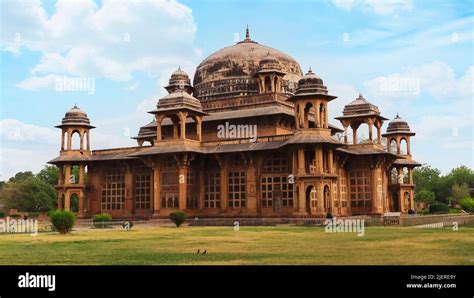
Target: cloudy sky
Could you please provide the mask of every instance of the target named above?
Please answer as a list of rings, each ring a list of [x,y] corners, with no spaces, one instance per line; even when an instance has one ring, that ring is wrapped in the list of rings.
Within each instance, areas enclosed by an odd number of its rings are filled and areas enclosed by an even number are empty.
[[[192,76],[197,65],[209,54],[242,38],[247,24],[254,40],[281,50],[295,58],[305,71],[310,67],[323,79],[331,94],[339,97],[329,105],[331,118],[340,115],[343,106],[357,97],[358,92],[378,106],[385,117],[392,119],[398,112],[417,134],[412,143],[412,153],[415,159],[446,172],[462,164],[473,168],[473,149],[474,13],[472,1],[359,0],[307,1],[118,1],[60,1],[1,1],[0,128],[1,141],[0,180],[7,179],[19,171],[30,170],[36,172],[60,152],[60,132],[54,127],[75,103],[87,112],[96,128],[91,134],[91,144],[94,149],[137,145],[131,138],[140,127],[153,119],[147,113],[166,92],[163,88],[172,72],[179,66]],[[94,84],[72,91],[62,88],[60,84],[76,77]]]

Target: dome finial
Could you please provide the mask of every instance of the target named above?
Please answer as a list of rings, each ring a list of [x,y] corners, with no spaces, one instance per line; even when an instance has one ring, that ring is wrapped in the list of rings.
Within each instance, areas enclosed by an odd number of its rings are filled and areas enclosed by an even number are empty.
[[[396,118],[397,119],[401,118],[399,117],[399,113],[397,111]]]
[[[246,40],[250,40],[250,36],[248,24],[247,23],[246,32]]]

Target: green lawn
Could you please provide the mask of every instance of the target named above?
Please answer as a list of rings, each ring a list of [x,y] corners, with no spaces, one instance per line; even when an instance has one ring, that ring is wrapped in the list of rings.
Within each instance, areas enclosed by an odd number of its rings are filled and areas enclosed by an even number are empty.
[[[91,230],[77,231],[67,235],[59,235],[55,233],[42,233],[35,237],[28,235],[0,235],[0,264],[233,264],[237,265],[244,264],[375,264],[455,264],[474,265],[474,227],[461,227],[457,231],[447,228],[424,229],[409,227],[366,227],[365,236],[359,237],[354,233],[325,233],[322,227],[241,227],[239,231],[234,231],[232,227],[183,227],[179,228],[163,227],[150,228],[137,226],[130,231],[114,230]],[[208,251],[205,255],[196,253],[198,249]]]

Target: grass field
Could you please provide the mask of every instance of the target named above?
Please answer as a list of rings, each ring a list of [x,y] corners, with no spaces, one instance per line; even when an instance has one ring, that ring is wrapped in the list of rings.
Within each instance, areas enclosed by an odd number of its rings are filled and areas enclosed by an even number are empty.
[[[232,227],[183,227],[179,228],[163,227],[145,227],[135,226],[132,231],[112,230],[81,230],[68,235],[60,235],[56,233],[42,233],[35,237],[25,234],[0,235],[0,264],[176,264],[180,265],[191,264],[321,264],[343,265],[358,264],[387,264],[400,265],[423,264],[455,264],[474,265],[474,227],[462,227],[457,231],[447,228],[429,229],[393,227],[366,227],[365,236],[359,237],[354,233],[325,233],[322,227],[241,227],[239,231],[234,231]],[[207,254],[197,254],[197,249],[207,250]]]

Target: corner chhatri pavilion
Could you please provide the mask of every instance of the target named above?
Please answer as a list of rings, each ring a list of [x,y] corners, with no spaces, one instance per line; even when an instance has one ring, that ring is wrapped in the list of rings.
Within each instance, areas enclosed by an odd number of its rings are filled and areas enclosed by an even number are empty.
[[[138,147],[92,150],[89,140],[92,127],[87,114],[75,106],[67,113],[58,127],[62,130],[61,150],[59,156],[49,162],[59,167],[58,196],[58,208],[77,210],[79,218],[105,212],[120,218],[138,218],[165,217],[178,208],[193,217],[324,217],[328,213],[339,216],[369,214],[380,214],[390,211],[407,212],[414,207],[413,167],[421,165],[411,158],[410,140],[415,134],[399,116],[389,122],[386,134],[380,130],[385,119],[377,107],[369,102],[361,95],[345,106],[341,116],[336,118],[342,124],[343,130],[329,123],[328,115],[329,103],[337,97],[330,95],[322,79],[310,70],[303,76],[299,63],[288,55],[252,40],[247,29],[246,39],[216,52],[199,64],[194,75],[193,84],[185,72],[179,69],[172,74],[166,89],[169,94],[159,99],[155,110],[148,112],[154,115],[154,120],[141,128],[136,138]],[[218,132],[223,128],[242,131],[238,136],[223,138]],[[362,125],[368,125],[368,139],[360,142],[357,132]],[[80,137],[77,146],[73,146],[73,138],[76,134]],[[256,136],[248,135],[252,128],[256,128]],[[387,140],[385,149],[381,137]]]

